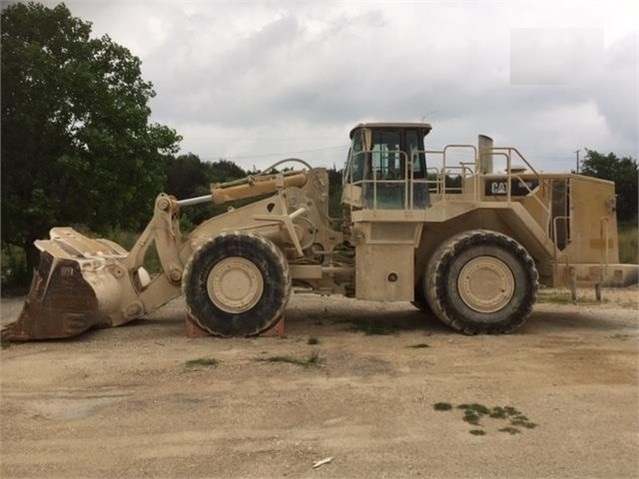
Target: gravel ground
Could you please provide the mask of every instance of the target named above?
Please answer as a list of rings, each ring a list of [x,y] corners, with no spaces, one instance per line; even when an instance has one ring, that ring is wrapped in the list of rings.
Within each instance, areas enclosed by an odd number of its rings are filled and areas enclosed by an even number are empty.
[[[382,304],[302,295],[293,297],[288,310],[286,338],[239,339],[185,338],[185,304],[178,299],[148,319],[119,328],[94,331],[72,340],[12,344],[1,351],[1,477],[404,477],[534,478],[639,477],[638,330],[638,288],[608,291],[603,305],[592,303],[591,292],[583,292],[583,304],[566,304],[566,294],[546,290],[528,323],[514,335],[469,337],[457,334],[406,304]],[[511,421],[483,416],[476,427],[464,421],[461,403],[516,407],[536,428],[518,426],[516,435],[502,431]],[[21,299],[2,300],[2,322],[16,318]],[[319,362],[305,365],[265,361],[277,355],[305,362],[316,351]],[[187,365],[187,360],[216,359],[217,365]],[[435,411],[434,403],[451,403],[451,411]],[[311,464],[329,456],[334,460],[314,470]],[[361,330],[371,328],[386,335],[369,335]],[[311,336],[320,342],[316,345],[307,344]],[[485,435],[469,434],[476,428]]]

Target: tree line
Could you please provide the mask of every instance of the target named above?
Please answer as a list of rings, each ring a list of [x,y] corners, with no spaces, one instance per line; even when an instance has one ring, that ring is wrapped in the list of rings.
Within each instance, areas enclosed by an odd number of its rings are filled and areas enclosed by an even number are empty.
[[[580,174],[608,180],[615,182],[615,186],[617,198],[616,204],[618,220],[622,222],[632,222],[636,225],[637,221],[639,202],[639,177],[637,161],[633,158],[625,156],[619,157],[613,153],[604,154],[590,149],[586,149],[586,153]]]
[[[81,224],[100,235],[116,227],[139,231],[151,216],[154,197],[162,190],[179,198],[208,194],[210,185],[243,177],[248,173],[232,162],[223,159],[213,162],[201,161],[196,154],[177,155],[181,138],[174,128],[151,122],[149,102],[155,95],[152,83],[142,79],[139,59],[125,47],[117,44],[107,34],[97,38],[91,36],[91,23],[73,16],[64,3],[51,8],[34,2],[5,5],[1,14],[1,154],[2,164],[1,189],[2,248],[15,247],[25,250],[30,268],[37,263],[37,253],[32,245],[34,240],[47,237],[50,228],[57,225]],[[615,181],[617,185],[619,220],[631,221],[637,218],[637,163],[635,159],[587,150],[582,173]],[[184,226],[189,228],[226,208],[209,205],[185,209]],[[331,170],[331,214],[340,215],[339,199],[341,191],[340,171]]]

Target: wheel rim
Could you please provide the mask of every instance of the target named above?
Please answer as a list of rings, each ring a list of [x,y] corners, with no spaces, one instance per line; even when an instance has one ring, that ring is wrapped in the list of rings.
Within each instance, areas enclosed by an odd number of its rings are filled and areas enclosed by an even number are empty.
[[[458,292],[463,302],[470,308],[481,313],[491,313],[501,310],[509,303],[513,296],[515,287],[515,282],[513,274],[507,264],[497,258],[490,256],[481,256],[471,260],[462,267],[458,279]]]
[[[240,257],[229,257],[220,261],[212,268],[207,279],[207,291],[212,302],[220,309],[228,313],[239,314],[250,310],[260,301],[264,288],[264,283],[262,275],[258,267],[250,260]]]

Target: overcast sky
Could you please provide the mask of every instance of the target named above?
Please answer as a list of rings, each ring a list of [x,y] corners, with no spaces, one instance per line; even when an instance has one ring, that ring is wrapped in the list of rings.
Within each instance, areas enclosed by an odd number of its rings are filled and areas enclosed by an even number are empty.
[[[241,2],[68,2],[73,14],[93,23],[94,35],[108,34],[142,60],[143,78],[152,82],[158,95],[152,101],[153,120],[171,126],[183,136],[182,152],[192,152],[204,159],[229,158],[245,168],[261,168],[282,157],[298,156],[317,166],[344,165],[350,128],[361,121],[427,121],[434,126],[427,140],[431,149],[450,143],[475,143],[478,132],[494,137],[496,144],[516,146],[543,171],[566,171],[575,167],[575,150],[587,148],[638,157],[638,2],[364,2]]]

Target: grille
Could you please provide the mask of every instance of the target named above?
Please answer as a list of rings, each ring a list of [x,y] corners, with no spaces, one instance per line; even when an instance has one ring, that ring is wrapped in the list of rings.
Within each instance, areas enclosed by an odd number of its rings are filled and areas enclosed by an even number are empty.
[[[551,212],[552,220],[550,225],[551,229],[552,238],[556,240],[556,246],[561,250],[565,249],[570,240],[570,220],[565,217],[570,217],[570,186],[569,179],[565,178],[561,179],[552,179],[552,199]]]

